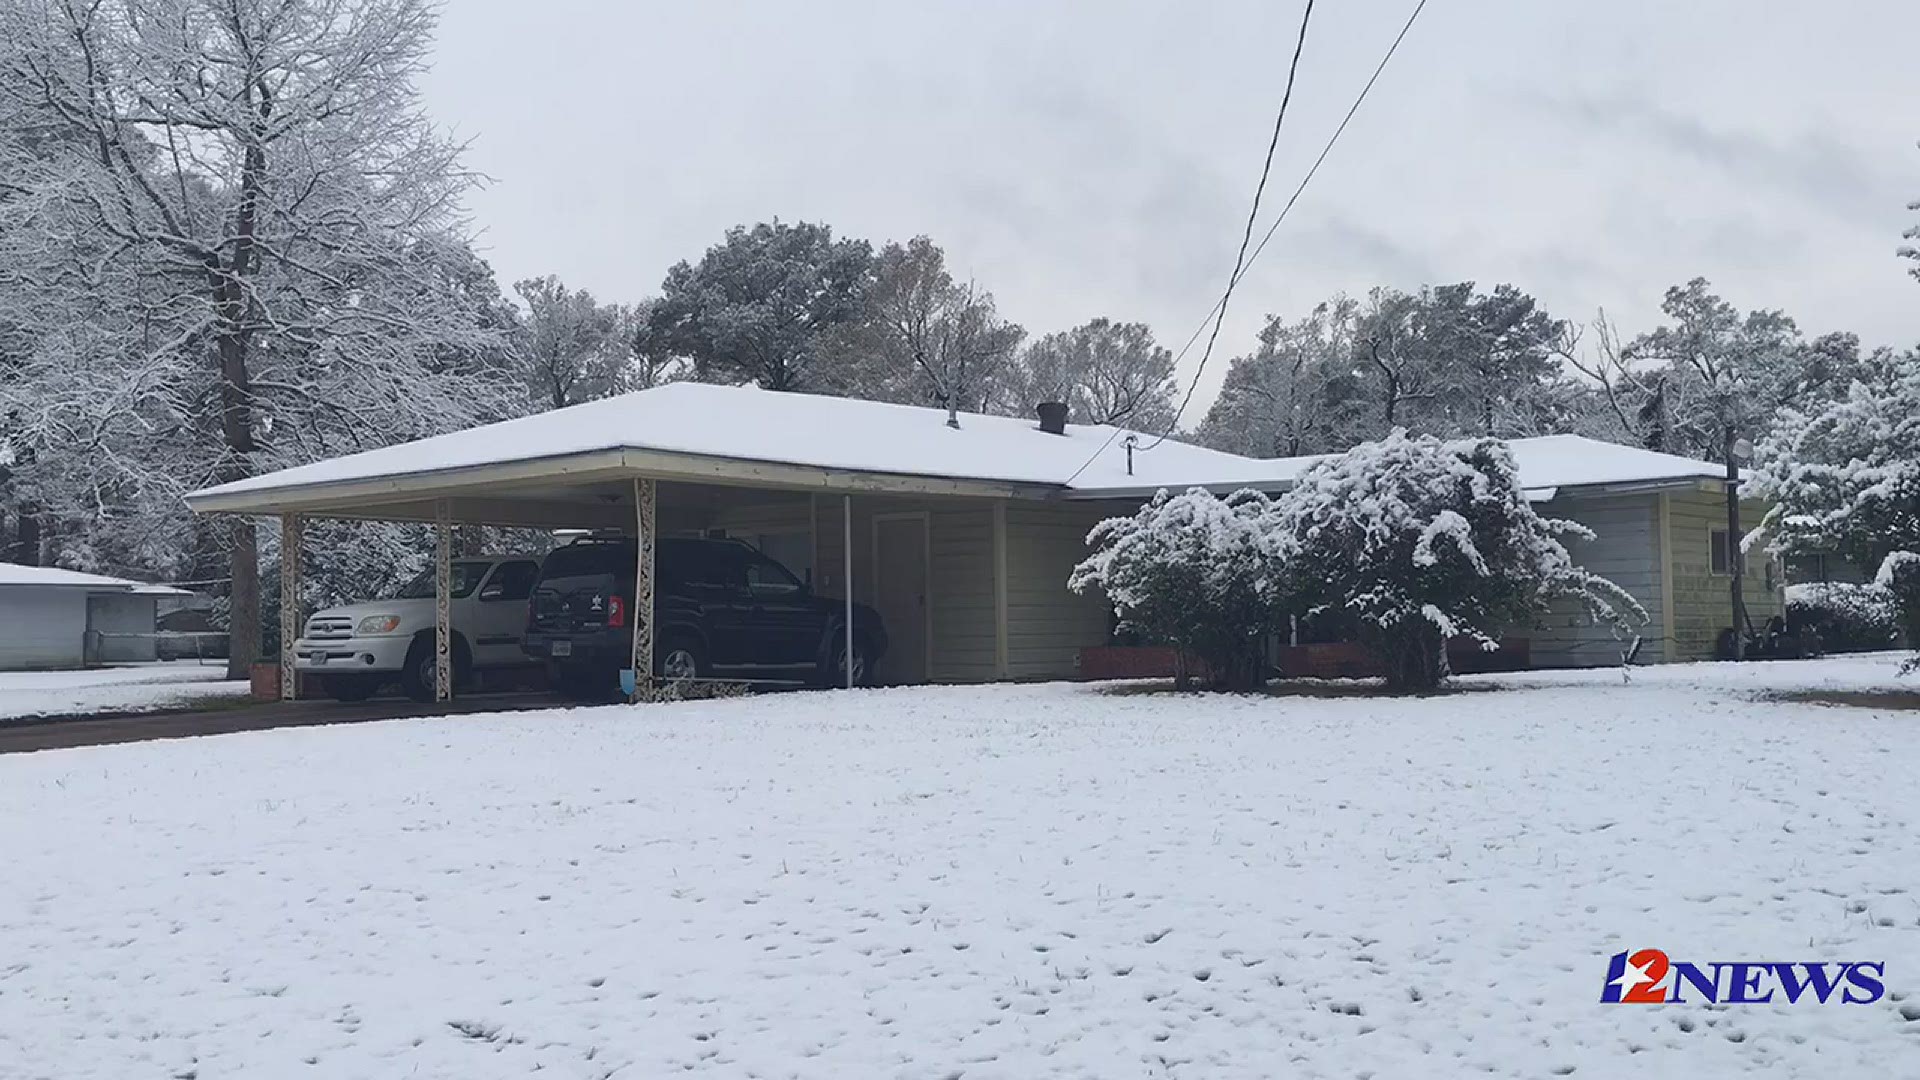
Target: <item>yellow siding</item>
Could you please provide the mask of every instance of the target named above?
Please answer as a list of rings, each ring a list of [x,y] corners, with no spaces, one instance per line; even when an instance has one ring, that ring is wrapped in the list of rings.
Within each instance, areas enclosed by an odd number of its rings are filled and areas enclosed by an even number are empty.
[[[1659,553],[1660,529],[1658,497],[1652,494],[1558,499],[1536,508],[1545,517],[1574,521],[1594,531],[1595,539],[1564,538],[1574,563],[1623,587],[1647,612],[1650,621],[1625,633],[1593,618],[1582,603],[1570,599],[1555,602],[1549,614],[1515,633],[1530,638],[1532,664],[1540,667],[1617,666],[1634,633],[1644,639],[1637,662],[1657,662],[1665,658],[1663,637],[1664,603]]]
[[[1719,633],[1732,624],[1729,576],[1711,573],[1711,530],[1726,528],[1726,500],[1718,490],[1675,491],[1669,496],[1673,575],[1675,658],[1689,660],[1712,658]],[[1747,575],[1742,586],[1749,617],[1757,630],[1767,619],[1784,611],[1783,578],[1776,563],[1772,574],[1774,589],[1767,588],[1769,555],[1760,544],[1747,555]],[[1742,501],[1742,530],[1751,530],[1762,518],[1766,506],[1754,500]]]
[[[1076,675],[1079,649],[1107,642],[1111,611],[1105,598],[1097,594],[1075,595],[1066,586],[1070,572],[1089,552],[1084,541],[1088,530],[1105,518],[1133,513],[1136,503],[1032,503],[1010,502],[1007,506],[1007,614],[1008,674],[1014,678],[1069,677]]]
[[[996,674],[995,595],[992,502],[976,499],[923,499],[856,495],[853,499],[854,600],[861,603],[873,603],[873,519],[877,514],[926,513],[929,545],[930,679],[937,682],[990,682]],[[823,495],[816,500],[816,587],[821,596],[845,597],[842,530],[843,508],[840,496]]]

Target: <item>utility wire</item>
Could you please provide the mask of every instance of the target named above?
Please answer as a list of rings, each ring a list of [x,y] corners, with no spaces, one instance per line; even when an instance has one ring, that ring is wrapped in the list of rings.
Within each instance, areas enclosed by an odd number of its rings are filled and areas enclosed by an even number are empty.
[[[1427,5],[1428,0],[1419,0],[1416,5],[1338,126],[1259,243],[1236,270],[1221,298],[1207,314],[1176,356],[1175,365],[1180,362],[1207,329],[1209,322],[1213,322],[1215,339],[1233,289],[1268,245],[1275,233],[1326,160]],[[1179,409],[1163,431],[1147,449],[1157,447],[1171,435],[1192,399],[1208,356],[1203,355],[1200,367],[1191,381]],[[1068,480],[1069,484],[1105,452],[1122,432],[1117,427],[1102,445]],[[1210,337],[1207,352],[1209,356],[1214,341]],[[1290,95],[1292,78],[1290,73],[1288,91]]]
[[[1232,293],[1243,275],[1248,264],[1247,255],[1282,128],[1293,92],[1314,4],[1313,0],[1306,0],[1295,48],[1289,67],[1286,82],[1260,175],[1228,284],[1213,312],[1213,326],[1195,374],[1178,409],[1167,427],[1153,443],[1143,449],[1151,450],[1163,442],[1190,403],[1199,379],[1217,342]]]

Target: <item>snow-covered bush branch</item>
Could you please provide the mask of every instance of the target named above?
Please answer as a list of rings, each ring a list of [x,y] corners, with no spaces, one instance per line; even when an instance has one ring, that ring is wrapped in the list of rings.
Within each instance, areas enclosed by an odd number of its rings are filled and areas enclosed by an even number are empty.
[[[1266,536],[1289,557],[1288,601],[1305,613],[1341,615],[1385,669],[1389,684],[1402,689],[1435,687],[1448,673],[1445,649],[1448,638],[1466,638],[1496,649],[1500,632],[1545,611],[1554,598],[1578,598],[1594,617],[1620,626],[1647,621],[1644,610],[1622,588],[1575,565],[1560,537],[1592,535],[1580,525],[1540,517],[1520,486],[1512,456],[1504,443],[1489,439],[1448,442],[1399,432],[1312,466],[1270,507]]]
[[[1072,572],[1068,585],[1077,593],[1098,588],[1138,634],[1177,646],[1204,661],[1214,685],[1237,690],[1259,685],[1265,675],[1264,643],[1282,609],[1285,557],[1263,525],[1268,501],[1249,491],[1224,500],[1197,488],[1176,497],[1163,490],[1131,517],[1108,519],[1089,533],[1088,543],[1096,550]]]

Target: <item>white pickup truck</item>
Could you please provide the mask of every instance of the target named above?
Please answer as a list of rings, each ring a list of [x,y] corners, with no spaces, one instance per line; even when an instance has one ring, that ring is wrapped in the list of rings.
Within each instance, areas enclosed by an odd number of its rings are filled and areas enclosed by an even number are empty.
[[[396,679],[404,693],[417,701],[432,701],[435,696],[435,579],[431,568],[414,579],[393,598],[358,602],[317,612],[307,620],[303,635],[294,645],[296,669],[320,677],[328,694],[341,701],[363,701]],[[532,661],[520,647],[527,620],[528,601],[539,573],[542,558],[531,554],[457,558],[451,564],[452,657],[456,685],[467,681],[476,670],[529,665]]]

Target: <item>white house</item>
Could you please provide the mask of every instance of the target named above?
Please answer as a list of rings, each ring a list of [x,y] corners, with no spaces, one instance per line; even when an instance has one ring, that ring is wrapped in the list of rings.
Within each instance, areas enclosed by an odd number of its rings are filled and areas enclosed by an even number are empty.
[[[0,563],[0,670],[72,668],[90,664],[156,660],[155,625],[157,605],[162,598],[188,596],[185,590],[55,568]]]

